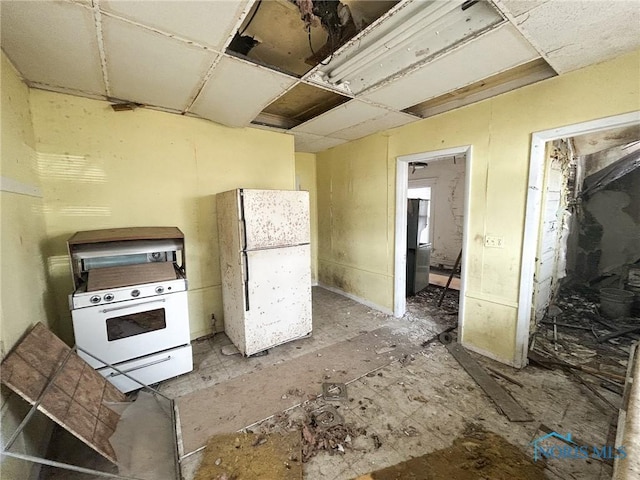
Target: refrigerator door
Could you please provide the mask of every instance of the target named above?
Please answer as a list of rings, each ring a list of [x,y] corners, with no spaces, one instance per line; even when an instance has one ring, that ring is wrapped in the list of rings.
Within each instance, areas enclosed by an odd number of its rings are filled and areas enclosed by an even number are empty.
[[[244,242],[244,250],[256,250],[269,248],[300,245],[310,243],[310,237],[309,192],[303,191],[263,190],[242,189],[240,195]]]
[[[407,202],[407,249],[413,249],[417,248],[419,236],[419,228],[418,230],[420,199],[409,199]]]
[[[415,264],[415,269],[414,292],[418,293],[429,285],[430,258],[431,248],[431,244],[421,244],[416,251]]]
[[[248,356],[272,347],[304,336],[312,332],[311,302],[310,255],[310,245],[300,245],[294,247],[270,249],[247,252],[248,297],[245,299],[248,309],[245,313],[245,344],[243,353]]]
[[[244,352],[244,331],[246,284],[245,278],[246,262],[245,254],[242,250],[243,244],[240,217],[240,200],[239,189],[216,194],[216,201],[218,232],[218,246],[220,254],[220,264],[225,332],[231,340],[240,350]]]

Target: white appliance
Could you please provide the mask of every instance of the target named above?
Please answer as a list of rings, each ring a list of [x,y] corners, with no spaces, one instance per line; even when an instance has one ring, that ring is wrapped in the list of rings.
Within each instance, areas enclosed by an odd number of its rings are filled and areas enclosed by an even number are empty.
[[[76,344],[81,357],[122,391],[126,392],[141,388],[140,384],[119,372],[124,373],[147,385],[191,371],[193,367],[188,314],[186,270],[184,259],[184,240],[182,232],[174,227],[139,227],[78,232],[68,240],[68,244],[75,290],[69,298]],[[115,366],[120,372],[106,365]]]
[[[225,332],[242,354],[249,356],[286,342],[308,335],[312,332],[311,299],[309,194],[304,191],[238,189],[218,194],[216,199],[224,313]]]

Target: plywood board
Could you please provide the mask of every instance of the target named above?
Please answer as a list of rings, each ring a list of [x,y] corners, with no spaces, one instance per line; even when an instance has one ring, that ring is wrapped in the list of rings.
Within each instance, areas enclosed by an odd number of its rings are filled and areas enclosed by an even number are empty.
[[[106,405],[110,402],[125,402],[126,397],[91,367],[41,323],[37,323],[3,360],[0,375],[0,381],[33,405],[40,399],[39,410],[110,461],[116,463],[116,455],[109,441],[118,423],[120,415]]]
[[[533,420],[532,416],[527,412],[476,362],[462,346],[457,343],[453,343],[445,346],[465,370],[491,399],[502,413],[503,412],[512,422],[527,422]]]
[[[195,480],[206,480],[222,478],[250,480],[276,479],[281,480],[302,480],[303,476],[301,442],[300,431],[276,433],[270,435],[240,434],[217,435],[210,438],[208,442],[199,468],[195,476]]]
[[[189,453],[205,445],[211,435],[236,432],[247,426],[298,404],[310,395],[314,396],[322,393],[322,383],[328,380],[324,377],[330,372],[332,382],[348,383],[399,358],[414,351],[415,346],[406,343],[407,338],[384,327],[358,336],[350,340],[302,355],[294,361],[268,366],[259,371],[237,377],[208,388],[176,398],[176,404],[179,414],[184,451]],[[299,389],[307,394],[303,397],[285,395],[288,388]],[[274,382],[274,379],[284,379],[288,382],[283,392],[283,382]],[[377,355],[376,350],[385,352]]]
[[[133,265],[101,268],[91,270],[88,275],[87,292],[92,291],[156,282],[175,280],[177,277],[174,266],[172,262],[158,262]]]

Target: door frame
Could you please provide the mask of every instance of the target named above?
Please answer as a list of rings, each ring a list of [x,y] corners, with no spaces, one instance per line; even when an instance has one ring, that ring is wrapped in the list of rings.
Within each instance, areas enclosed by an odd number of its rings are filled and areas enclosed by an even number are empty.
[[[535,264],[539,238],[542,202],[542,190],[544,178],[546,159],[546,144],[554,140],[616,128],[640,124],[640,110],[629,113],[607,117],[557,128],[536,132],[532,134],[524,229],[522,249],[521,270],[519,288],[518,311],[516,330],[516,354],[515,365],[520,367],[527,365],[528,343],[533,303],[533,295]]]
[[[406,249],[407,209],[408,174],[410,162],[432,162],[456,155],[465,155],[464,223],[463,227],[461,270],[461,282],[459,312],[458,318],[459,332],[462,332],[462,320],[464,316],[466,281],[465,269],[467,254],[467,238],[469,229],[470,209],[469,201],[470,191],[470,182],[472,170],[472,145],[465,145],[446,149],[399,156],[396,159],[395,241],[394,270],[394,300],[393,315],[398,318],[402,317],[406,311]]]

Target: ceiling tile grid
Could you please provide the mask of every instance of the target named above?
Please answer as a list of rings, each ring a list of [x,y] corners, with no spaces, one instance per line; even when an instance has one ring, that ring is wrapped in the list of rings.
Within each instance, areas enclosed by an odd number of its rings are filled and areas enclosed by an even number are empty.
[[[179,111],[184,111],[195,93],[196,81],[203,77],[218,54],[176,40],[116,19],[104,16],[102,20],[102,25],[106,62],[111,95],[117,98],[144,104],[162,106]]]
[[[220,52],[224,46],[238,21],[245,15],[249,4],[249,0],[225,1],[191,1],[187,3],[174,1],[162,1],[100,0],[100,10],[118,15],[157,30],[182,37],[187,40],[210,46]]]
[[[316,153],[336,146],[342,144],[347,143],[348,140],[327,137],[305,133],[297,132],[295,135],[295,150],[298,152],[303,152]]]
[[[92,10],[79,4],[60,2],[1,2],[1,36],[2,48],[28,83],[37,83],[42,85],[61,86],[78,92],[105,95],[106,92],[101,69],[100,55]]]
[[[212,75],[188,111],[209,119],[230,126],[240,127],[248,125],[260,112],[266,106],[297,82],[297,80],[275,71],[229,56],[224,56],[217,65]]]
[[[537,52],[509,23],[488,32],[469,43],[429,62],[410,72],[362,95],[364,99],[399,110],[438,96],[494,74],[517,66],[539,57]]]
[[[304,123],[292,129],[293,132],[301,132],[324,136],[329,136],[333,133],[341,130],[380,116],[388,111],[383,108],[366,103],[354,99]]]
[[[316,151],[419,119],[400,111],[432,100],[442,105],[441,110],[456,108],[456,102],[443,102],[454,93],[489,78],[512,78],[512,70],[534,60],[548,63],[560,74],[614,57],[640,47],[640,3],[636,0],[575,0],[487,0],[482,2],[406,0],[373,3],[359,0],[345,2],[357,27],[333,45],[333,39],[324,40],[317,24],[312,31],[300,18],[297,5],[288,0],[263,0],[279,4],[287,19],[267,14],[274,8],[260,8],[260,0],[203,0],[199,1],[155,0],[135,1],[115,0],[48,1],[44,2],[2,2],[1,28],[2,48],[29,86],[106,100],[135,102],[159,110],[199,116],[231,127],[246,127],[258,122],[296,135],[296,150]],[[277,43],[263,43],[274,29],[287,49],[269,54],[271,58],[285,58],[306,73],[299,77],[263,58]],[[242,36],[258,45],[251,59],[237,48],[236,41]],[[316,91],[301,100],[302,84],[341,94],[343,98]],[[507,88],[498,85],[488,93],[497,94]],[[550,75],[539,75],[526,81],[541,81]],[[328,56],[320,61],[319,48]],[[364,14],[369,15],[366,22],[357,20]],[[335,54],[325,53],[328,45]]]
[[[367,120],[359,124],[343,129],[332,134],[334,137],[347,140],[355,140],[374,133],[398,127],[416,121],[416,117],[409,114],[387,111],[380,116]]]
[[[640,47],[640,4],[637,0],[593,1],[572,2],[553,0],[535,2],[516,0],[502,0],[500,4],[514,16],[514,23],[544,55],[547,60],[558,73],[565,73],[624,54]]]

